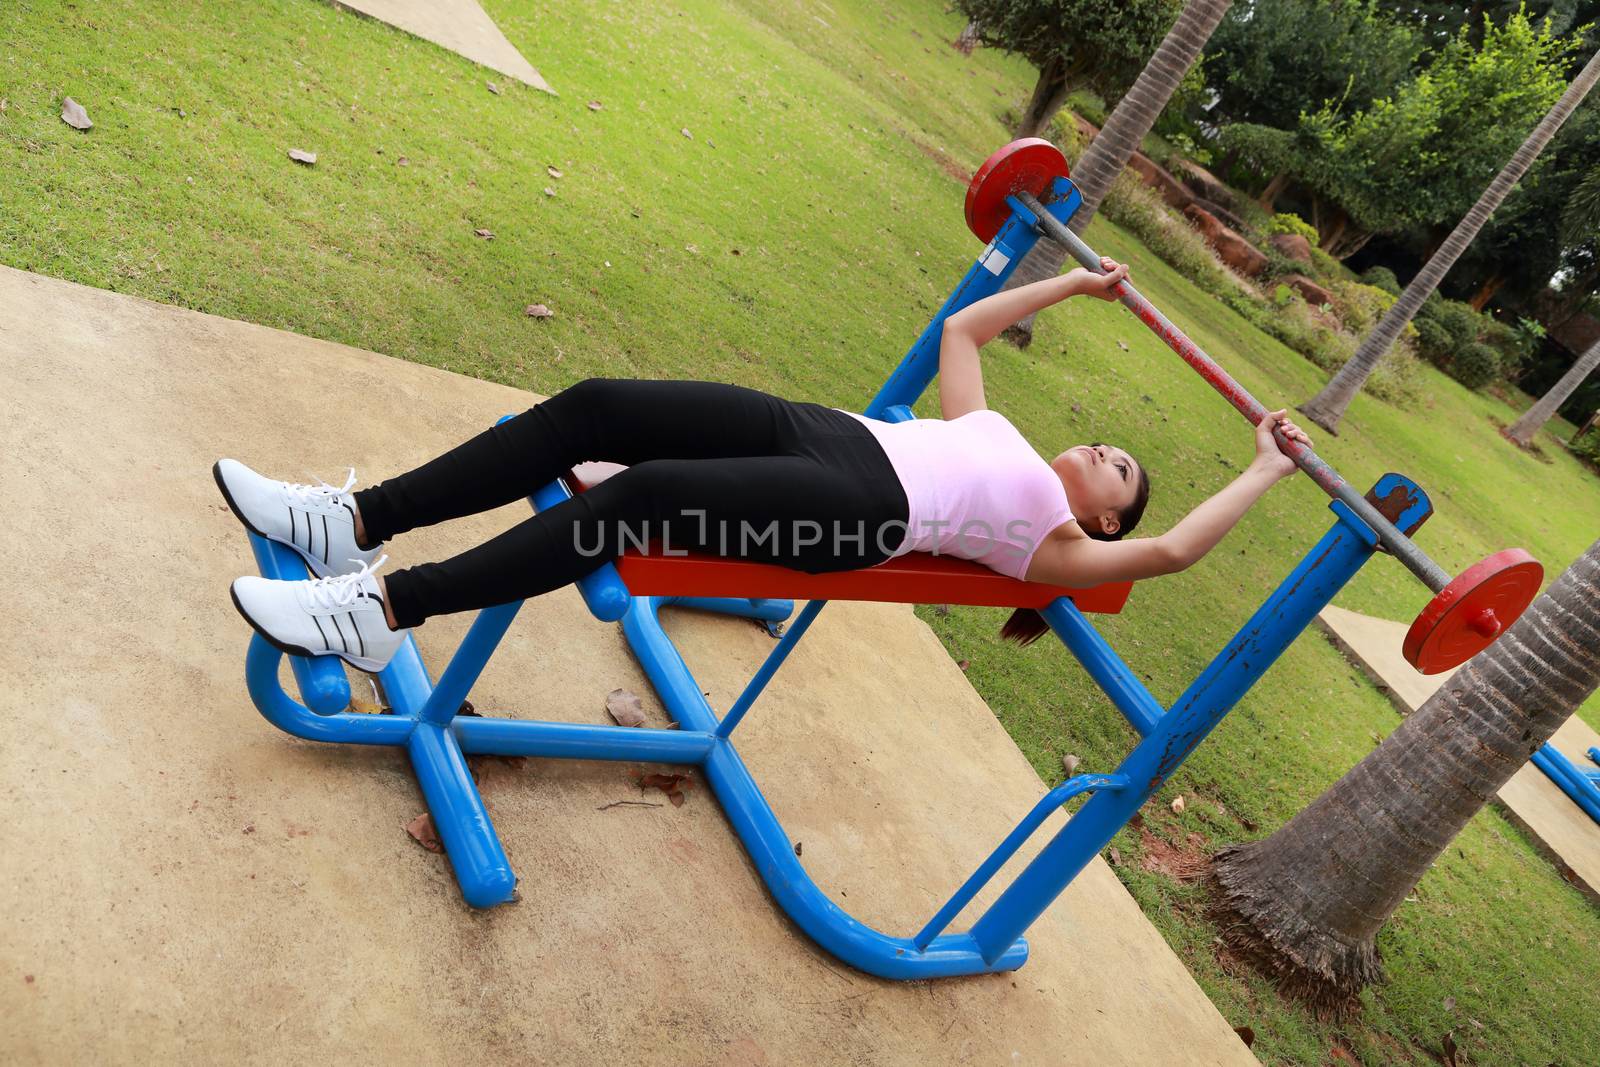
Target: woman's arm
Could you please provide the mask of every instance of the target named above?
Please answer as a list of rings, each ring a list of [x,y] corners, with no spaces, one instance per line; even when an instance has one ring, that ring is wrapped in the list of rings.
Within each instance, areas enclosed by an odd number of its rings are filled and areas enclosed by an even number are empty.
[[[952,419],[986,406],[978,350],[1009,326],[1042,309],[1074,295],[1088,294],[1111,300],[1117,298],[1109,291],[1128,274],[1128,267],[1103,256],[1100,264],[1108,273],[1100,276],[1079,267],[1068,273],[986,297],[947,317],[942,328],[939,381],[942,418]]]
[[[1216,545],[1268,488],[1297,469],[1293,460],[1281,453],[1273,436],[1273,428],[1280,425],[1288,437],[1310,445],[1306,434],[1286,418],[1286,410],[1269,413],[1256,428],[1257,457],[1237,479],[1189,513],[1171,530],[1157,537],[1106,542],[1091,539],[1079,532],[1041,547],[1028,571],[1029,580],[1079,588],[1107,582],[1133,580],[1181,571],[1194,564]],[[1041,565],[1039,554],[1046,557]]]

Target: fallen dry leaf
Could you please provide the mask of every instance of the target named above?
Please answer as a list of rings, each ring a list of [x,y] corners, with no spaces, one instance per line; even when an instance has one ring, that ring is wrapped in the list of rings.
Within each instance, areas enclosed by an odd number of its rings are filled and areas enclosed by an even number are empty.
[[[525,316],[540,319],[545,319],[553,317],[553,311],[543,304],[530,304],[525,309]]]
[[[681,807],[685,800],[684,791],[693,785],[693,779],[687,774],[667,773],[651,773],[639,776],[636,780],[641,789],[657,788],[664,792],[674,807]]]
[[[1173,800],[1171,804],[1171,810],[1175,813],[1181,814],[1185,809],[1185,803],[1183,797],[1180,795]]]
[[[970,661],[966,659],[963,659],[957,662],[958,669],[965,671],[968,669]]]
[[[556,190],[552,187],[545,187],[543,190],[544,194],[550,197],[556,196]]]
[[[551,178],[557,179],[561,179],[564,175],[562,171],[552,165],[547,165],[547,172]]]
[[[587,103],[588,109],[592,111],[599,111],[603,109],[603,104],[598,100],[592,100]]]
[[[802,842],[796,841],[794,848],[794,854],[798,857],[802,857]]]
[[[645,723],[646,717],[642,709],[642,702],[640,696],[619,687],[609,692],[606,697],[606,710],[617,724],[624,727],[640,727]]]
[[[396,161],[396,165],[401,166],[409,166],[410,162],[408,157],[401,155]]]
[[[1122,866],[1122,858],[1120,852],[1115,846],[1111,846],[1108,850],[1108,859],[1112,866]]]
[[[1077,768],[1081,762],[1080,757],[1074,754],[1068,754],[1063,757],[1062,761],[1064,770],[1067,776],[1071,776],[1075,774]]]
[[[684,137],[689,139],[693,139],[693,135],[688,128],[683,128],[679,131]]]
[[[293,148],[288,151],[288,157],[297,162],[307,165],[314,165],[317,161],[317,154],[312,152],[307,152],[298,148]]]
[[[435,853],[442,853],[444,849],[436,833],[429,813],[424,812],[403,826],[408,833],[422,848]]]
[[[480,238],[487,239],[492,239],[496,236],[492,231],[482,228],[474,228],[474,234]]]
[[[503,92],[493,81],[486,81],[486,87],[492,94],[499,95]]]
[[[706,143],[708,147],[715,148],[715,145],[714,141],[708,138]]]
[[[79,130],[87,130],[93,127],[93,123],[88,116],[85,109],[71,97],[65,97],[62,103],[61,118],[67,125]]]

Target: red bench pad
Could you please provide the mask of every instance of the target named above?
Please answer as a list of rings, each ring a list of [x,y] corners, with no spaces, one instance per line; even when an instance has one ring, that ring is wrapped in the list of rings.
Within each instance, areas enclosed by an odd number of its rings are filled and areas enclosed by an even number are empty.
[[[1043,608],[1061,596],[1069,597],[1082,612],[1119,613],[1131,592],[1132,582],[1111,583],[1081,590],[1013,579],[974,562],[950,556],[910,553],[865,569],[814,575],[786,567],[695,552],[667,555],[644,554],[630,548],[618,561],[619,576],[633,595],[689,596],[871,601],[916,604],[955,604],[998,607]],[[590,462],[576,465],[564,478],[572,492],[579,492],[625,468],[613,463]]]

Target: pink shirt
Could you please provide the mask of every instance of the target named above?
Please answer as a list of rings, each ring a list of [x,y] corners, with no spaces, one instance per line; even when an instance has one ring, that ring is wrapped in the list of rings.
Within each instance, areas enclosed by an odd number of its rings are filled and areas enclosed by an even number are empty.
[[[1073,518],[1060,477],[1001,413],[981,408],[952,420],[916,419],[893,424],[845,411],[867,426],[887,454],[909,502],[909,528],[905,540],[890,558],[917,551],[971,559],[1005,575],[1022,579],[1037,548],[1052,530]]]

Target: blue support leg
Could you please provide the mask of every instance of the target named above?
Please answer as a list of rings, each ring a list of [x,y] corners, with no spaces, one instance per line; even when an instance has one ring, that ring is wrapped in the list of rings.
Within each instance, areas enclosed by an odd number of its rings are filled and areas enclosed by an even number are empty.
[[[1370,557],[1376,544],[1376,534],[1341,502],[1331,504],[1338,521],[1180,698],[1117,769],[1117,775],[1129,781],[1128,789],[1097,791],[973,926],[971,933],[986,960],[998,959],[1138,810]],[[1415,495],[1412,509],[1427,505],[1425,496],[1408,482]],[[1116,655],[1106,645],[1099,653],[1110,658]]]

